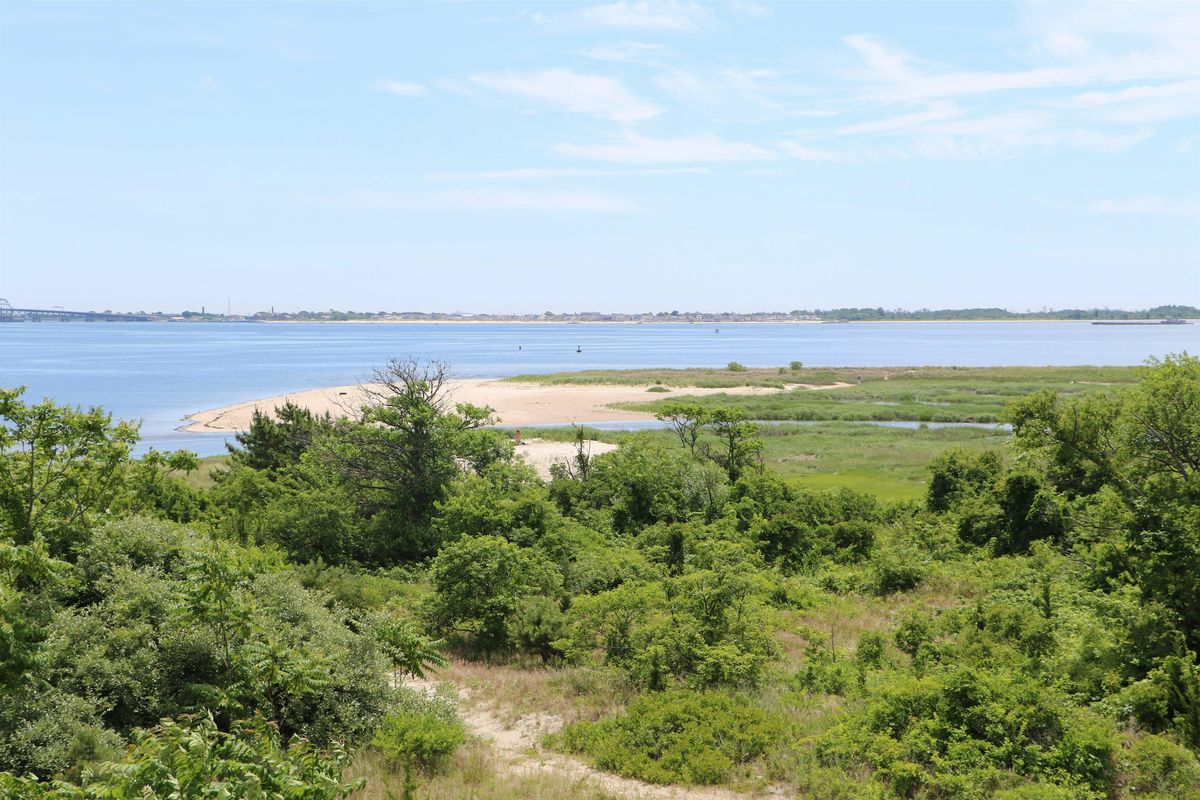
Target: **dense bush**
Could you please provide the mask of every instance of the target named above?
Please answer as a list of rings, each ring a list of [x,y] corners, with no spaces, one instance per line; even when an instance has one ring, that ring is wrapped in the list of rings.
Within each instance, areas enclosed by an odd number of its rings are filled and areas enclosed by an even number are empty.
[[[1119,748],[1114,728],[1095,715],[1070,707],[1063,699],[1024,676],[1007,672],[958,668],[934,673],[922,678],[894,676],[874,693],[862,715],[826,734],[817,747],[826,764],[842,764],[859,757],[869,762],[900,795],[909,795],[924,787],[930,794],[961,794],[973,783],[1003,789],[1007,770],[1098,793],[1111,792],[1116,774]]]
[[[566,749],[587,755],[601,768],[655,783],[715,784],[725,782],[734,772],[761,757],[777,742],[784,730],[780,722],[742,697],[720,693],[678,690],[640,697],[623,713],[613,718],[596,722],[579,722],[564,729],[560,741]]]
[[[177,797],[181,798],[210,797],[247,798],[294,797],[309,800],[331,800],[349,795],[356,786],[342,782],[341,775],[350,758],[341,746],[320,751],[298,737],[284,744],[273,727],[259,717],[236,723],[231,731],[221,731],[210,717],[202,715],[164,721],[155,728],[138,732],[130,749],[118,760],[104,761],[86,766],[78,782],[58,781],[51,785],[0,773],[0,790],[6,797],[45,798],[52,800],[99,800],[105,798]]]
[[[439,631],[469,635],[473,645],[485,652],[499,651],[511,645],[510,627],[523,604],[530,598],[555,595],[561,587],[561,575],[551,562],[537,550],[522,548],[498,536],[476,536],[462,539],[444,547],[433,561],[430,572],[436,594],[428,606],[428,616]]]
[[[415,766],[432,771],[441,768],[450,756],[465,739],[465,731],[451,698],[418,690],[402,690],[395,709],[385,716],[371,741],[391,762],[403,766]]]

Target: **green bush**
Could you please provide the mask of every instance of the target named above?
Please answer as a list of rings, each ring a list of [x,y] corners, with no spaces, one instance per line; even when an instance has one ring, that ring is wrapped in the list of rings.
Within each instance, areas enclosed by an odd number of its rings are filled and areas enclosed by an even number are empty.
[[[927,785],[934,796],[959,794],[973,785],[993,784],[1004,771],[1044,779],[1086,793],[1107,794],[1113,790],[1119,749],[1114,726],[1107,719],[1069,707],[1064,698],[1023,675],[1001,671],[987,672],[962,667],[916,679],[895,673],[880,683],[863,712],[819,738],[818,751],[825,764],[847,766],[862,759],[874,767],[898,795],[907,796]]]
[[[533,597],[555,595],[561,587],[562,581],[559,571],[539,550],[520,547],[498,536],[473,536],[463,538],[444,547],[433,561],[431,575],[436,593],[428,608],[429,617],[435,628],[445,632],[466,631],[472,634],[472,645],[484,652],[498,652],[512,645],[510,627],[525,601]]]
[[[726,369],[732,372],[743,372],[747,371],[746,366],[736,361],[732,361],[727,364]]]
[[[1129,789],[1141,796],[1173,797],[1182,800],[1195,800],[1200,797],[1200,761],[1194,753],[1165,737],[1151,734],[1139,738],[1132,746],[1128,754],[1128,764],[1132,774],[1128,782]]]
[[[437,694],[428,694],[414,690],[402,690],[399,706],[385,717],[371,742],[395,765],[413,765],[432,771],[439,769],[465,740],[465,731],[451,698]]]
[[[220,731],[210,715],[198,715],[163,721],[153,729],[138,731],[133,744],[120,760],[103,762],[86,767],[77,785],[63,780],[48,784],[0,773],[0,794],[6,797],[88,800],[95,798],[254,798],[287,797],[323,800],[346,797],[357,785],[342,781],[342,774],[350,760],[346,751],[337,745],[322,750],[295,736],[284,746],[276,729],[259,716],[235,723],[230,731]]]
[[[780,721],[753,705],[746,697],[720,693],[677,690],[638,697],[622,715],[597,722],[578,722],[564,729],[557,741],[568,750],[590,756],[598,768],[656,783],[717,784],[727,782],[736,770],[763,756],[780,738],[784,730]]]

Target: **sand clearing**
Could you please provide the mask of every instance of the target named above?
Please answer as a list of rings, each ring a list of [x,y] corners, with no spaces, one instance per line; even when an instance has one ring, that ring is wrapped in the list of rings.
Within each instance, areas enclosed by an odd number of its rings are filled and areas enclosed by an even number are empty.
[[[670,393],[647,393],[648,386],[610,385],[548,385],[487,379],[453,381],[450,385],[452,401],[492,407],[503,425],[518,426],[640,420],[653,419],[653,414],[610,408],[611,404],[627,402],[644,402],[666,398],[721,394],[744,395],[777,393],[783,389],[745,386],[716,389],[691,387],[674,388]],[[328,412],[336,417],[361,404],[362,396],[357,385],[306,390],[202,411],[189,416],[183,430],[191,432],[233,432],[246,430],[256,409],[268,411],[288,401],[321,414]],[[796,384],[785,388],[825,389],[845,385],[813,386]]]
[[[576,457],[576,445],[572,442],[557,442],[532,439],[515,448],[516,454],[534,468],[543,479],[550,480],[550,470],[551,465],[557,463],[571,463]],[[598,441],[590,441],[585,444],[585,453],[593,457],[617,449],[617,445]]]

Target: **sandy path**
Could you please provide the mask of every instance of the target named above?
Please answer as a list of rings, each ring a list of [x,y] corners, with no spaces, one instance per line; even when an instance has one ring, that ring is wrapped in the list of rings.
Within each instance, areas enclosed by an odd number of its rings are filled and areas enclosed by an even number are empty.
[[[544,749],[540,741],[545,735],[559,731],[563,724],[562,717],[551,713],[537,713],[520,716],[510,724],[506,724],[493,708],[470,701],[470,692],[457,687],[460,714],[469,732],[489,743],[496,757],[497,768],[502,774],[515,775],[550,773],[577,783],[587,783],[618,797],[645,800],[747,800],[751,798],[778,798],[790,796],[779,786],[763,792],[743,794],[720,788],[700,787],[663,786],[600,771],[576,758]],[[437,683],[433,681],[409,679],[403,685],[425,692],[435,692]]]
[[[784,389],[744,386],[719,389],[688,387],[675,388],[669,393],[647,393],[648,386],[608,385],[547,385],[491,379],[474,379],[451,382],[452,401],[493,407],[502,424],[516,426],[653,419],[653,414],[610,408],[611,403],[642,402],[671,397],[699,396],[724,393],[734,395],[774,394],[789,389],[828,389],[846,385],[814,386],[800,384],[790,385]],[[288,401],[321,414],[328,412],[336,416],[361,403],[360,388],[352,385],[307,390],[201,411],[189,416],[183,430],[191,432],[235,432],[247,429],[256,408],[268,411]]]

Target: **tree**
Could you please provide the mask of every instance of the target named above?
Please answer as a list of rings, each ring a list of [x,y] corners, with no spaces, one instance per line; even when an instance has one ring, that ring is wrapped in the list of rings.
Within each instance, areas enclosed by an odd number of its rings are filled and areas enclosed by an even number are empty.
[[[316,435],[331,428],[332,421],[328,413],[322,416],[315,415],[308,409],[287,401],[281,406],[276,406],[272,415],[255,408],[249,429],[236,435],[236,439],[240,447],[227,444],[233,462],[258,470],[278,471],[298,463],[300,456],[310,448]]]
[[[163,452],[152,449],[147,453],[129,464],[124,496],[118,506],[119,510],[126,513],[153,513],[178,522],[189,522],[199,514],[200,502],[198,493],[177,478],[176,473],[189,474],[198,468],[199,464],[196,454],[186,450]]]
[[[755,460],[760,453],[762,445],[757,436],[757,426],[744,421],[744,411],[739,408],[718,408],[711,411],[705,423],[707,428],[717,437],[719,444],[716,448],[706,448],[708,455],[727,472],[731,483],[736,481]]]
[[[1163,360],[1151,359],[1139,383],[1128,392],[1123,410],[1125,419],[1123,428],[1124,442],[1135,462],[1137,471],[1144,474],[1167,474],[1180,481],[1194,483],[1200,475],[1200,358],[1183,354],[1169,355]]]
[[[443,630],[472,634],[475,645],[485,651],[493,652],[504,649],[509,643],[509,624],[525,600],[532,597],[554,595],[561,589],[561,575],[551,562],[537,550],[518,546],[498,536],[465,537],[443,548],[431,565],[431,577],[436,593],[430,608],[432,621]]]
[[[96,408],[85,411],[55,404],[48,400],[31,406],[21,401],[23,387],[14,390],[0,389],[0,531],[8,530],[16,544],[28,544],[43,537],[54,555],[68,553],[76,546],[97,518],[104,514],[120,495],[125,477],[125,467],[131,448],[138,438],[137,427],[124,421],[113,424],[111,416]]]
[[[1108,532],[1105,553],[1126,552],[1127,564],[1111,564],[1114,581],[1134,580],[1146,598],[1160,602],[1178,614],[1190,647],[1200,643],[1200,360],[1185,353],[1147,362],[1140,383],[1118,395],[1065,400],[1046,391],[1015,402],[1007,412],[1019,446],[1027,460],[1043,463],[1052,483],[1069,499],[1089,500],[1107,490],[1124,508],[1127,529]],[[1058,526],[1056,508],[1042,501],[1036,514],[1052,528]]]
[[[682,445],[694,456],[705,425],[709,420],[709,415],[701,405],[693,403],[676,402],[661,406],[655,416],[660,421],[665,422],[680,440]]]
[[[478,471],[491,462],[511,457],[511,449],[497,432],[480,429],[495,421],[491,409],[465,404],[451,405],[447,366],[437,362],[421,363],[412,358],[395,360],[374,373],[373,382],[360,388],[368,400],[360,412],[360,420],[344,419],[335,424],[332,436],[320,439],[319,458],[339,477],[363,517],[373,517],[385,541],[380,542],[376,559],[417,558],[429,555],[436,548],[427,528],[438,502],[445,498],[450,483],[463,472],[465,464]]]

